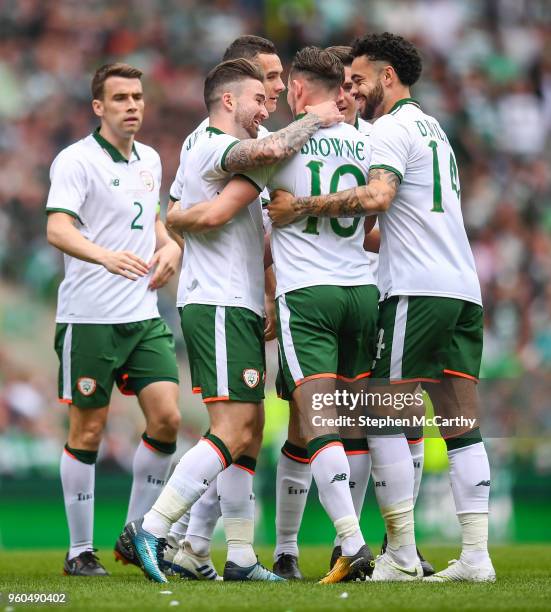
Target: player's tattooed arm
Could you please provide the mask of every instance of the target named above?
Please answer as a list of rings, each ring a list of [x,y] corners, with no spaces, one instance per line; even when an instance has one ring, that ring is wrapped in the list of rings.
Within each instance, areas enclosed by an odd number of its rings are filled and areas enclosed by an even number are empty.
[[[321,127],[328,127],[343,120],[343,116],[338,109],[335,103],[331,101],[313,106],[306,107],[307,114],[299,120],[292,123],[288,126],[270,135],[260,139],[247,139],[241,141],[230,149],[224,162],[225,169],[230,172],[243,172],[254,168],[273,164],[286,159],[297,153],[312,135]]]
[[[349,217],[372,215],[384,212],[389,208],[397,192],[401,180],[394,172],[379,168],[375,168],[369,171],[367,185],[331,194],[318,196],[297,198],[286,192],[279,190],[271,193],[271,202],[268,207],[270,217],[275,225],[285,225],[292,222],[297,218],[306,215],[312,216]]]
[[[247,206],[258,197],[258,188],[245,178],[236,176],[225,186],[221,193],[211,200],[195,204],[188,208],[183,209],[180,202],[175,202],[171,207],[167,215],[167,225],[170,230],[181,235],[182,232],[193,233],[200,233],[213,230],[223,225],[229,221],[243,208]]]

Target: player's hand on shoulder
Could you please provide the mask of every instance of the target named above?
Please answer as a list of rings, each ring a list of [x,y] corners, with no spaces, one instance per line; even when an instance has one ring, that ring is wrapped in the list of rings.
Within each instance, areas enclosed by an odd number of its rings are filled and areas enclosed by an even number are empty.
[[[305,112],[314,114],[319,117],[322,123],[322,127],[328,127],[344,121],[344,115],[339,110],[335,102],[333,101],[327,101],[314,105],[305,106]]]
[[[270,193],[270,202],[268,206],[268,214],[274,226],[284,226],[294,221],[297,217],[293,204],[295,198],[290,192],[278,189]]]
[[[101,258],[100,263],[111,273],[120,275],[134,281],[141,277],[147,275],[149,271],[149,267],[147,263],[135,254],[129,251],[112,251],[106,250]]]
[[[181,248],[175,241],[171,240],[156,252],[150,264],[150,268],[155,270],[148,287],[153,290],[163,287],[176,272],[180,263],[181,257]]]

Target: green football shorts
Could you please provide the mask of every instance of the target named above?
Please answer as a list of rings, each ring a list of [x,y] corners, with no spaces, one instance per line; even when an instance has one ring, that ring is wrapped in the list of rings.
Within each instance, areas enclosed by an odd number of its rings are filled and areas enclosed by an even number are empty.
[[[454,375],[478,381],[483,343],[483,308],[472,302],[444,297],[409,296],[393,296],[379,304],[379,330],[377,339],[376,362],[371,376],[375,379],[388,379],[392,382],[420,381],[432,382],[440,380],[445,375]]]
[[[317,378],[333,378],[353,382],[370,375],[374,357],[378,312],[377,304],[379,293],[375,285],[345,286],[319,285],[295,290],[279,296],[277,300],[279,360],[278,392],[283,399],[289,400],[294,389],[304,382]]]
[[[202,394],[204,403],[219,401],[233,401],[259,403],[264,399],[265,369],[264,336],[264,320],[248,308],[199,304],[189,304],[180,309],[181,326],[187,348],[190,366],[193,392]]]
[[[99,408],[109,405],[113,384],[116,381],[122,393],[129,395],[137,394],[150,383],[160,381],[178,382],[178,370],[172,333],[160,317],[138,322],[115,324],[57,323],[55,338],[55,349],[60,361],[58,380],[58,395],[61,402],[72,404],[80,408]]]

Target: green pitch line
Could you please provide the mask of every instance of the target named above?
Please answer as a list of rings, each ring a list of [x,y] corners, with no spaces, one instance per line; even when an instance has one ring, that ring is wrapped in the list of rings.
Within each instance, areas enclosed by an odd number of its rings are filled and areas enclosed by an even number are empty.
[[[550,609],[551,593],[551,546],[495,546],[491,551],[498,578],[495,584],[380,584],[358,583],[321,586],[315,582],[326,570],[331,549],[323,547],[304,547],[301,552],[301,567],[308,581],[284,584],[188,582],[172,577],[167,586],[148,582],[136,568],[115,563],[109,550],[99,550],[100,558],[112,575],[101,579],[63,577],[61,573],[64,551],[48,551],[0,552],[0,611],[8,608],[8,593],[67,593],[69,603],[63,606],[40,605],[41,609],[55,608],[65,610],[125,610],[209,610],[255,610],[289,612],[365,610],[374,611],[471,611],[520,610],[541,611]],[[424,547],[423,551],[438,570],[459,552],[452,548]],[[213,559],[219,571],[223,568],[224,550],[214,550]],[[261,559],[267,566],[271,564],[271,549],[263,548],[258,551]],[[24,608],[15,604],[15,610]],[[160,594],[170,590],[172,594]]]

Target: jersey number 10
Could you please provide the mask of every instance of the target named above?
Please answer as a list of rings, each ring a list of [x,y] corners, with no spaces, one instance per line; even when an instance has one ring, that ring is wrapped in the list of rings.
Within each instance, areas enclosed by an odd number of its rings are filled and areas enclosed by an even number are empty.
[[[351,175],[356,179],[358,186],[366,184],[365,176],[359,167],[351,164],[345,164],[336,168],[330,180],[329,193],[337,193],[341,176],[348,174]],[[305,166],[311,171],[311,196],[317,196],[322,194],[321,185],[321,168],[325,163],[321,161],[311,161]],[[354,219],[352,224],[348,226],[342,226],[337,218],[330,218],[330,225],[334,233],[341,237],[349,237],[354,234],[360,221],[359,217]],[[308,217],[306,227],[302,232],[308,234],[319,235],[318,226],[319,217]]]

